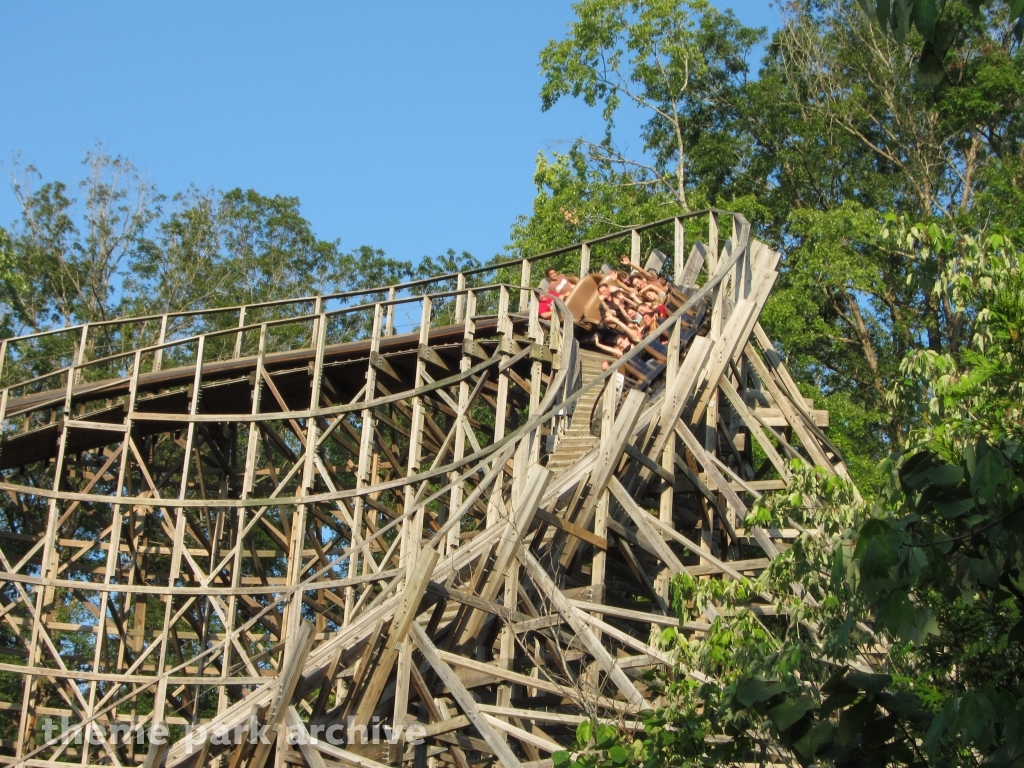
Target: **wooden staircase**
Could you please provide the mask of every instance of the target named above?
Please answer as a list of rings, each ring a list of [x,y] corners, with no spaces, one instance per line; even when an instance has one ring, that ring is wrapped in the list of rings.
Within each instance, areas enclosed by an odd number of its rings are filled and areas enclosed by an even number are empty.
[[[590,422],[594,407],[603,390],[599,387],[594,387],[582,395],[576,404],[569,427],[549,459],[546,467],[557,476],[574,465],[583,456],[597,445],[599,438],[590,433]],[[614,359],[610,356],[586,350],[580,349],[577,354],[581,363],[581,387],[585,387],[602,373],[601,364]]]

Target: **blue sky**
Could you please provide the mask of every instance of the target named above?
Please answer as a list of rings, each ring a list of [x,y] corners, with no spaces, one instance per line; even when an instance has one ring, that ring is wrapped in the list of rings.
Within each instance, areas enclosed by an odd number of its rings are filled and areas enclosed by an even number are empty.
[[[599,114],[569,99],[545,114],[540,111],[538,53],[549,39],[561,37],[573,16],[570,2],[543,0],[496,2],[213,2],[135,3],[106,1],[29,3],[0,1],[0,159],[9,170],[13,151],[39,168],[46,179],[77,179],[84,155],[99,140],[113,153],[130,158],[165,194],[182,191],[192,182],[202,189],[254,188],[262,193],[299,196],[304,214],[322,239],[340,238],[345,249],[369,243],[394,257],[413,260],[452,248],[486,258],[503,249],[515,217],[531,210],[535,156],[579,135],[599,135]],[[725,0],[747,25],[778,26],[778,10],[763,0]],[[0,223],[7,225],[18,213],[7,184],[0,186]]]

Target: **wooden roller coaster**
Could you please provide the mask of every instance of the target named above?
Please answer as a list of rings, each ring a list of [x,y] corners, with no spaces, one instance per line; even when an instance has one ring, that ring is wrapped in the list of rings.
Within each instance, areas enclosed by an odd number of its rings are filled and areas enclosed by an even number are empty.
[[[753,500],[784,487],[794,456],[845,474],[839,455],[822,431],[828,417],[801,394],[757,320],[777,276],[778,253],[753,239],[743,216],[712,210],[670,219],[518,261],[370,291],[96,323],[3,340],[0,346],[0,483],[0,764],[24,766],[310,766],[547,765],[583,719],[609,720],[629,729],[652,699],[642,672],[670,662],[654,638],[664,626],[676,626],[668,589],[673,573],[733,580],[762,570],[796,532],[744,527]],[[618,361],[580,348],[571,307],[557,299],[550,320],[540,320],[530,276],[556,258],[589,274],[591,263],[626,251],[635,263],[652,246],[671,254],[665,269],[678,301],[660,331],[669,337],[664,365],[639,377],[634,373],[650,337]],[[709,624],[692,621],[682,631],[704,633]]]

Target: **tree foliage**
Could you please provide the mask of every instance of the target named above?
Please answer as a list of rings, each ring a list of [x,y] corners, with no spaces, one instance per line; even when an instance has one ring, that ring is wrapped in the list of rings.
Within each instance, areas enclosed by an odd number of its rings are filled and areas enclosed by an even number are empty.
[[[564,96],[582,97],[589,106],[601,105],[606,131],[602,143],[586,145],[596,166],[620,166],[633,171],[634,183],[674,196],[682,210],[688,210],[688,166],[716,152],[730,159],[736,148],[729,145],[721,107],[743,84],[747,73],[746,52],[763,37],[764,31],[742,26],[731,11],[720,12],[704,0],[657,0],[649,3],[632,0],[584,0],[573,7],[578,15],[565,39],[551,42],[541,53],[540,62],[545,81],[541,91],[543,109],[548,109]],[[617,148],[613,131],[617,111],[625,103],[642,109],[649,117],[642,127],[643,151],[649,155],[646,161],[625,154]],[[698,169],[698,178],[704,180],[716,171],[728,172],[729,163]]]
[[[958,253],[933,287],[969,319],[973,334],[959,358],[922,351],[908,357],[903,367],[907,377],[895,396],[930,414],[912,436],[913,447],[896,454],[882,466],[885,485],[873,503],[862,503],[846,481],[796,462],[789,491],[770,498],[755,509],[748,524],[796,528],[800,535],[759,578],[728,582],[677,576],[675,607],[682,622],[706,622],[706,634],[690,641],[671,628],[664,632],[660,642],[676,656],[673,668],[650,681],[664,693],[666,704],[644,715],[645,731],[634,739],[614,731],[581,728],[573,752],[556,756],[558,765],[708,765],[759,761],[840,765],[1016,765],[1024,756],[1024,454],[1020,444],[1019,392],[1024,366],[1019,344],[1024,324],[1021,253],[1001,236],[981,242],[901,225],[897,220],[888,234],[919,250],[940,247]],[[754,611],[750,605],[766,601],[771,611]]]
[[[574,96],[603,111],[607,132],[600,143],[579,142],[568,152],[540,161],[534,210],[514,226],[510,250],[524,253],[564,236],[596,237],[649,213],[713,206],[742,212],[755,224],[757,236],[783,252],[780,278],[761,319],[787,356],[791,370],[839,417],[832,431],[865,491],[881,487],[875,464],[907,440],[917,414],[895,407],[887,395],[902,375],[899,365],[906,355],[922,350],[955,357],[967,341],[965,325],[929,290],[950,256],[938,248],[916,253],[876,234],[885,213],[984,237],[999,223],[1000,231],[1021,240],[1024,205],[1024,55],[1018,42],[1019,12],[1013,3],[964,0],[872,0],[870,15],[860,0],[801,0],[783,5],[782,25],[769,40],[756,77],[747,76],[748,62],[763,33],[702,2],[636,2],[592,0],[574,5],[576,16],[564,38],[550,43],[541,53],[542,108]],[[945,41],[942,82],[926,89],[917,82],[920,55],[930,29]],[[619,117],[627,104],[641,111],[641,136],[630,136]],[[897,35],[877,20],[882,5],[886,22],[897,19]],[[928,25],[929,6],[938,9],[933,28]]]
[[[12,187],[23,214],[12,227],[4,247],[8,271],[4,274],[3,292],[8,322],[35,332],[58,324],[69,325],[80,319],[90,321],[107,319],[116,303],[117,278],[142,241],[148,228],[158,215],[162,199],[131,162],[119,157],[111,157],[98,147],[85,157],[86,175],[77,185],[83,198],[78,202],[64,182],[52,181],[33,187],[42,178],[33,166],[14,170]]]
[[[449,271],[480,266],[470,254],[451,251],[437,258],[425,257],[419,264],[395,259],[368,244],[345,252],[338,241],[321,240],[301,213],[298,197],[265,196],[254,190],[202,191],[192,187],[169,198],[161,194],[128,159],[112,156],[99,146],[86,156],[84,178],[76,184],[45,180],[33,166],[14,165],[11,181],[22,215],[7,229],[0,229],[0,299],[4,333],[16,334],[128,315],[146,315],[261,302],[319,294],[372,289]]]
[[[912,435],[912,444],[939,444],[946,455],[955,453],[958,445],[976,435],[993,444],[1024,441],[1024,378],[1021,374],[1024,351],[1020,310],[1024,289],[1019,252],[1002,235],[993,235],[982,241],[966,236],[951,237],[934,226],[927,231],[893,220],[892,238],[903,240],[911,251],[940,250],[950,253],[949,267],[936,281],[934,291],[970,331],[971,344],[942,354],[929,349],[915,350],[900,364],[903,375],[890,397],[895,405],[915,410],[917,428]]]
[[[874,16],[883,28],[887,28],[900,43],[905,42],[912,27],[922,39],[918,61],[917,83],[929,87],[940,84],[945,77],[946,54],[956,46],[958,36],[961,31],[957,24],[957,17],[966,12],[975,17],[981,16],[985,8],[993,5],[992,0],[894,0],[860,0],[865,13]],[[1019,44],[1024,30],[1024,0],[1010,0],[1008,4],[1010,17],[1015,21],[1013,34]]]

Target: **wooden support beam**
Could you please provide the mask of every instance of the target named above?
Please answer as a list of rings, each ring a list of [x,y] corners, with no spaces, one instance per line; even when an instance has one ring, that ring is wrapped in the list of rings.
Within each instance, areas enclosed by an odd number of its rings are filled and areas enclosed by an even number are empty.
[[[510,768],[520,768],[521,764],[506,742],[497,734],[479,709],[471,693],[467,690],[453,670],[443,661],[432,641],[418,625],[413,624],[411,630],[412,637],[418,649],[441,680],[448,688],[465,714],[486,742],[501,765]]]
[[[800,438],[811,459],[815,464],[831,471],[836,471],[833,462],[825,452],[816,436],[811,433],[794,404],[775,382],[767,366],[752,345],[748,343],[745,348],[745,357],[751,364],[762,384],[775,400],[777,406],[783,413],[787,421]]]
[[[294,705],[289,705],[286,712],[286,726],[300,737],[297,740],[300,751],[309,768],[327,768],[321,752],[317,750],[313,744],[313,740],[301,719]]]
[[[520,553],[521,560],[526,571],[541,594],[550,601],[555,608],[570,625],[583,644],[603,669],[631,707],[638,711],[648,708],[646,700],[625,673],[617,667],[613,658],[591,631],[578,614],[577,610],[562,594],[555,583],[536,559],[526,548],[521,548]]]
[[[676,573],[687,573],[686,568],[666,544],[660,534],[654,528],[652,523],[647,519],[653,516],[644,510],[633,500],[617,478],[612,478],[609,484],[609,489],[621,507],[625,510],[640,532],[654,548],[660,559]]]
[[[571,522],[578,527],[587,528],[591,525],[598,500],[614,474],[625,445],[631,438],[642,407],[646,399],[646,394],[637,390],[631,390],[627,395],[615,420],[610,443],[606,447],[602,447],[599,462],[591,476],[589,493],[581,511]],[[563,547],[558,560],[562,568],[568,568],[578,548],[578,539],[563,540]],[[560,554],[553,543],[554,555]]]
[[[357,725],[365,725],[369,724],[380,697],[399,657],[400,648],[414,622],[417,611],[439,556],[438,551],[428,546],[423,546],[416,560],[415,568],[406,583],[388,633],[386,645],[361,696],[354,720]]]
[[[313,643],[315,632],[313,625],[303,620],[296,634],[286,640],[284,657],[278,672],[278,685],[267,713],[265,722],[271,732],[284,720],[302,673],[302,669]],[[263,768],[273,745],[268,740],[259,742],[249,763],[249,768]]]
[[[536,514],[536,518],[547,524],[598,548],[603,551],[607,549],[607,539],[586,529],[571,523],[565,521],[561,518],[539,508]]]
[[[683,423],[677,423],[676,432],[687,448],[693,455],[696,460],[700,462],[709,478],[714,482],[717,488],[725,497],[739,520],[744,520],[749,510],[723,476],[711,459],[710,455]],[[720,515],[722,522],[733,541],[737,540],[735,529],[727,516]]]
[[[477,595],[436,582],[429,582],[428,591],[449,601],[453,601],[499,617],[506,621],[523,621],[529,617],[517,611],[511,610],[496,602],[485,600]]]
[[[636,556],[627,540],[630,538],[627,531],[616,521],[610,520],[607,528],[614,530],[618,534],[617,547],[626,560],[628,566],[644,587],[654,603],[664,615],[668,615],[670,611],[669,605],[656,586],[654,582]],[[648,542],[645,537],[644,541],[653,550],[653,544]]]
[[[520,545],[536,514],[541,499],[551,478],[551,471],[536,464],[530,472],[525,491],[516,503],[516,507],[502,533],[496,548],[494,561],[479,592],[480,598],[488,602],[493,601],[504,583],[506,570]],[[458,643],[475,642],[483,622],[484,614],[478,611],[469,616],[459,636]]]
[[[142,768],[163,768],[165,758],[170,745],[169,740],[165,738],[159,744],[152,740]],[[165,729],[167,725],[161,723],[160,726]]]
[[[521,741],[525,744],[529,744],[540,748],[550,753],[565,749],[565,747],[549,739],[536,735],[502,720],[502,719],[486,713],[482,713],[485,720],[495,728],[499,729]]]
[[[434,699],[427,684],[416,665],[410,665],[410,679],[430,717],[433,721],[433,725],[426,728],[426,735],[431,735],[431,728],[433,728],[433,734],[442,733],[441,726],[445,723],[450,722],[441,711]],[[452,758],[457,768],[468,768],[469,764],[462,749],[454,744],[449,750]],[[468,724],[468,717],[465,724],[460,723],[457,727],[463,727]]]
[[[338,746],[332,745],[324,741],[317,741],[313,743],[314,749],[321,753],[333,758],[342,764],[354,766],[357,768],[391,768],[387,764],[379,762],[346,749]]]
[[[730,404],[773,465],[783,479],[788,479],[789,473],[788,467],[763,430],[759,421],[749,409],[732,384],[726,380],[721,380],[720,389],[726,396]]]

